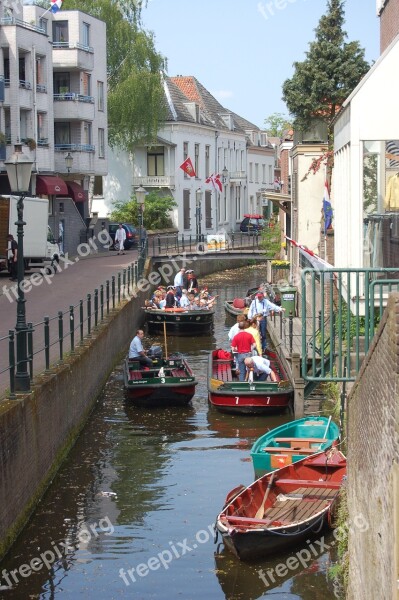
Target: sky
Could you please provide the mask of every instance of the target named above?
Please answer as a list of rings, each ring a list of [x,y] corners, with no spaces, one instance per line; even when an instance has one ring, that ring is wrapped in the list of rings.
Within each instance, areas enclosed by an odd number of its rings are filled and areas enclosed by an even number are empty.
[[[311,42],[315,39],[314,31],[322,14],[326,11],[328,0],[148,0],[147,7],[142,9],[142,23],[145,30],[153,32],[157,51],[168,59],[168,75],[193,75],[225,107],[263,129],[265,119],[275,113],[289,114],[282,99],[282,83],[293,75],[293,62],[303,60]],[[376,0],[346,0],[345,9],[347,41],[357,40],[365,50],[365,58],[370,64],[379,57],[379,20],[376,14]]]

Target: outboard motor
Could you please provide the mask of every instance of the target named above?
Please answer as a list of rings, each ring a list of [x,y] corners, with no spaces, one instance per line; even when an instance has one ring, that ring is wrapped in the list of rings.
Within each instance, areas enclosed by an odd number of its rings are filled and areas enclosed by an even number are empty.
[[[152,345],[149,349],[147,353],[147,356],[154,361],[159,361],[162,359],[163,353],[161,346],[157,345]]]

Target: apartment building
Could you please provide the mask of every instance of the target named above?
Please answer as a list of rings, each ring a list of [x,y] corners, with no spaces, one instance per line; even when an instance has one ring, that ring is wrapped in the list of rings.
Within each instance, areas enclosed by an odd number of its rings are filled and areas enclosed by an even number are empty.
[[[161,194],[173,196],[177,204],[173,217],[179,232],[189,235],[214,233],[221,230],[232,231],[237,230],[244,214],[250,211],[262,212],[262,189],[274,182],[274,149],[268,142],[266,135],[258,127],[222,106],[194,76],[165,77],[164,82],[165,100],[168,110],[167,118],[158,131],[158,139],[151,145],[136,146],[132,158],[121,152],[111,153],[109,174],[105,181],[104,202],[95,200],[95,205],[102,214],[112,210],[112,203],[117,200],[128,200],[136,187],[143,186],[147,191],[160,190]],[[189,158],[192,162],[196,177],[191,177],[179,167]],[[220,174],[221,189],[208,180],[210,175]],[[248,172],[249,166],[253,170],[250,178]]]
[[[56,14],[33,4],[24,6],[17,1],[12,3],[0,2],[0,72],[2,76],[0,112],[0,129],[3,143],[0,152],[0,193],[9,193],[8,181],[2,161],[12,154],[15,142],[23,143],[23,151],[34,161],[30,194],[49,198],[49,223],[55,235],[63,238],[64,251],[73,252],[82,240],[90,214],[89,191],[96,178],[107,174],[107,117],[105,23],[80,11],[60,11]]]

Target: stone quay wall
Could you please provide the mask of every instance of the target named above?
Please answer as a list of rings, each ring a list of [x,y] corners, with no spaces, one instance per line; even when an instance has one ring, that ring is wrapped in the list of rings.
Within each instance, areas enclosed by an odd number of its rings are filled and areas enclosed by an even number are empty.
[[[349,532],[349,583],[347,596],[348,600],[398,599],[399,505],[399,309],[399,293],[391,294],[382,320],[348,399],[348,486]],[[363,523],[362,527],[355,527],[357,520]]]

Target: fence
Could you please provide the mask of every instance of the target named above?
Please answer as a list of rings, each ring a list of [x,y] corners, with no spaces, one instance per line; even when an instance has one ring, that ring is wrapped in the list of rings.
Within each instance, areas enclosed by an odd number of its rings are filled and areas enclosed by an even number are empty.
[[[184,252],[196,252],[201,253],[208,252],[207,235],[187,235],[175,233],[170,234],[159,234],[148,236],[146,243],[146,252],[151,256],[156,256],[174,254],[180,254]],[[222,241],[217,241],[212,244],[213,251],[217,251],[232,252],[244,249],[250,252],[258,253],[262,251],[261,241],[263,236],[256,234],[251,234],[240,232],[233,232],[219,236]]]

